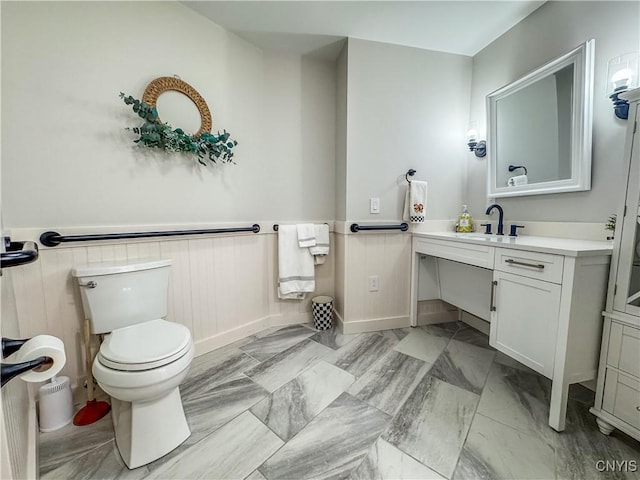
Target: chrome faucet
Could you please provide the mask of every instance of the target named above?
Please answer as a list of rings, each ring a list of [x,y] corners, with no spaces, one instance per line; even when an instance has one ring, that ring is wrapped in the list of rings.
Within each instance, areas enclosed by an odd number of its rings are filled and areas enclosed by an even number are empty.
[[[497,209],[499,213],[499,216],[497,228],[497,235],[504,235],[503,229],[504,227],[503,220],[504,214],[503,209],[500,205],[496,204],[491,204],[487,209],[485,213],[486,215],[490,215],[493,209]]]

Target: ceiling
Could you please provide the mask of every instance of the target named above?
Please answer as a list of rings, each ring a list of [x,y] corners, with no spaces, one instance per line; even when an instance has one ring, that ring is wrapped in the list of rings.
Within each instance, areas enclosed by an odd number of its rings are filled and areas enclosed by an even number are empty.
[[[260,1],[187,1],[182,3],[221,26],[263,49],[302,54],[310,54],[334,60],[341,49],[343,38],[349,37],[415,47],[425,49],[472,56],[519,22],[545,2],[524,0],[508,1],[366,1],[275,1],[264,0]]]

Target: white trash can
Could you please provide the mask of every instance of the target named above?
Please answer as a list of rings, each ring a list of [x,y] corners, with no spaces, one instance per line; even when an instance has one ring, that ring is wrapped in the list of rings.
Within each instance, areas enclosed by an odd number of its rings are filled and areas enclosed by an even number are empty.
[[[39,388],[39,426],[41,432],[48,432],[56,430],[70,423],[73,418],[74,410],[69,378],[65,376],[61,376],[52,378],[51,383],[46,383]]]
[[[312,299],[312,309],[314,325],[315,329],[320,330],[324,330],[331,329],[333,325],[333,298],[329,296],[317,296]]]

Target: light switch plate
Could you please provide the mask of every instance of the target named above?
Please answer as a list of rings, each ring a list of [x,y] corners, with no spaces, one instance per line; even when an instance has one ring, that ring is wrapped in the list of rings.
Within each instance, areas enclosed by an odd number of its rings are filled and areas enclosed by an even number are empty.
[[[377,197],[374,197],[370,198],[370,213],[373,214],[379,214],[380,212],[380,199]]]

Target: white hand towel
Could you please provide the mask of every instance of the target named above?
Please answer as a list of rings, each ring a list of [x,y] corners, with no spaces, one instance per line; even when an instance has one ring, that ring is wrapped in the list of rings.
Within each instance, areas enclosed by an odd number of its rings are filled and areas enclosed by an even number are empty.
[[[308,248],[299,248],[296,225],[280,225],[278,232],[278,297],[284,299],[300,299],[304,298],[304,292],[311,292],[315,291],[314,263]]]
[[[316,245],[315,229],[313,224],[296,224],[297,234],[297,238],[299,246],[304,248],[311,247]]]
[[[316,241],[315,246],[309,247],[310,252],[314,258],[315,265],[324,264],[326,257],[329,253],[330,246],[329,225],[327,224],[314,224],[314,229]]]
[[[427,200],[427,182],[413,180],[409,185],[405,197],[405,205],[404,209],[403,220],[413,223],[423,223],[425,219]]]
[[[517,176],[509,177],[507,185],[510,186],[517,186],[524,185],[528,184],[528,180],[527,175],[519,175]]]

